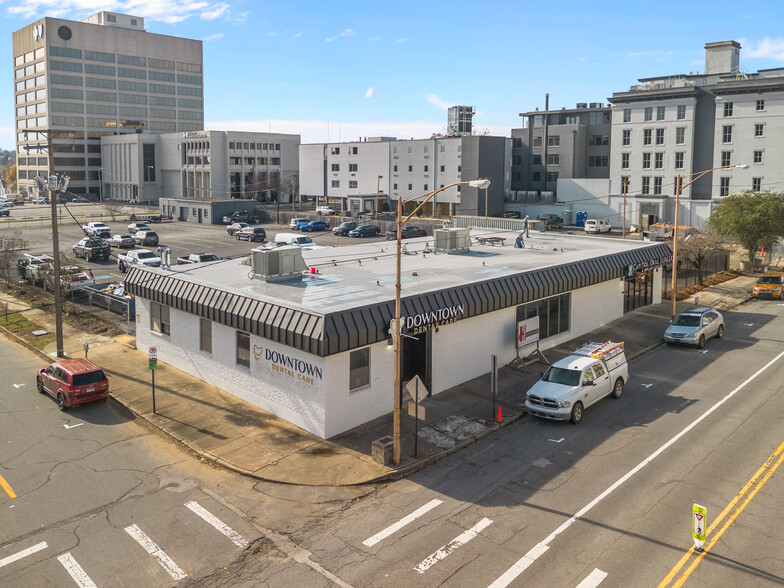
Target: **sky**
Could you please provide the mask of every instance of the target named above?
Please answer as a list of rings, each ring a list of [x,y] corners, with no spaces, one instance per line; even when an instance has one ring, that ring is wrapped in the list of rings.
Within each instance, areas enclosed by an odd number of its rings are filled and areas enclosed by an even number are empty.
[[[521,126],[520,113],[544,108],[546,93],[550,95],[550,109],[573,108],[577,102],[606,102],[613,92],[625,91],[640,78],[704,71],[704,43],[731,40],[741,42],[741,72],[784,67],[784,3],[780,0],[758,0],[747,5],[721,0],[639,2],[608,0],[599,3],[582,1],[468,1],[288,0],[271,2],[243,0],[0,0],[0,24],[5,40],[0,57],[7,65],[6,89],[0,104],[0,148],[14,149],[14,113],[11,33],[44,16],[80,20],[103,9],[143,17],[148,32],[203,40],[206,128],[300,134],[303,143],[347,141],[370,136],[422,138],[446,131],[447,107],[457,104],[475,106],[474,130],[508,137],[512,128]]]

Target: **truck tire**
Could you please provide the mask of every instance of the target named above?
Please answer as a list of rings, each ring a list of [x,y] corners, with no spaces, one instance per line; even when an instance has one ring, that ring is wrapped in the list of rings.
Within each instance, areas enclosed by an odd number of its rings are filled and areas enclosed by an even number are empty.
[[[578,401],[573,407],[571,416],[570,421],[572,424],[577,425],[581,423],[583,414],[583,407],[582,403]]]
[[[613,398],[617,399],[621,397],[623,393],[624,383],[622,378],[618,378],[615,382],[611,395]]]
[[[125,264],[121,261],[118,265],[119,271],[122,273],[126,273],[126,268]]]

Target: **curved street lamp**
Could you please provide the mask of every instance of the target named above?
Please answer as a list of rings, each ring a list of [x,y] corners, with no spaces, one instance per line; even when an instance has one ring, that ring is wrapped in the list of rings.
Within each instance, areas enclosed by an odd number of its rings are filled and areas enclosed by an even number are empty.
[[[679,174],[676,178],[676,195],[674,221],[673,246],[672,276],[671,289],[671,320],[674,320],[676,315],[677,287],[677,279],[678,233],[679,201],[682,190],[695,182],[707,174],[716,170],[734,168],[747,169],[749,164],[736,164],[717,167],[703,171],[690,174],[683,176]],[[687,178],[696,176],[686,184],[682,184],[683,177]]]
[[[402,391],[401,372],[402,356],[401,335],[402,331],[401,322],[401,264],[402,242],[402,227],[428,202],[437,194],[449,188],[460,185],[468,185],[474,188],[487,190],[491,182],[488,178],[476,180],[456,182],[442,187],[438,189],[404,201],[402,197],[398,197],[397,203],[396,260],[395,305],[395,318],[390,330],[393,337],[394,347],[394,389],[393,432],[393,463],[398,466],[400,462],[400,412],[402,401]],[[428,196],[412,211],[403,219],[403,204],[420,199],[424,196]]]

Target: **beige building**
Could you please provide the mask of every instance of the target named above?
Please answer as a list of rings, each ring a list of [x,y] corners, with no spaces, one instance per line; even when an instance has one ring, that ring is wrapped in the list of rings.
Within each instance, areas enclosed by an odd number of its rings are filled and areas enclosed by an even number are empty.
[[[71,177],[69,191],[97,200],[103,193],[102,185],[114,181],[102,164],[100,139],[105,136],[199,130],[204,127],[202,42],[146,32],[143,18],[109,12],[100,12],[81,21],[43,18],[13,33],[13,43],[18,181],[20,191],[31,189],[37,176],[61,173]],[[153,182],[155,162],[145,160],[141,164],[145,181]]]

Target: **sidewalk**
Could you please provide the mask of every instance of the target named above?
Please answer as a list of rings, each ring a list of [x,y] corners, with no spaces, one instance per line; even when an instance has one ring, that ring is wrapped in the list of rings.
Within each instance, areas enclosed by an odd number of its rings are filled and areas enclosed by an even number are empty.
[[[495,421],[489,373],[425,400],[426,422],[417,424],[417,456],[413,458],[415,438],[415,421],[404,412],[401,421],[401,464],[397,467],[382,466],[371,459],[371,442],[392,433],[392,414],[374,420],[331,439],[324,440],[173,368],[160,364],[155,374],[156,414],[152,412],[151,376],[146,355],[136,350],[131,334],[112,338],[88,335],[64,325],[65,354],[70,357],[83,357],[83,343],[90,342],[89,358],[102,366],[110,377],[112,397],[136,415],[202,457],[224,467],[255,478],[282,483],[310,485],[355,485],[399,478],[424,467],[523,417],[524,392],[540,378],[545,364],[534,364],[522,369],[506,366],[499,368],[497,405],[501,407],[502,422]],[[628,358],[632,359],[662,344],[662,335],[670,319],[671,302],[665,301],[660,304],[637,309],[595,331],[544,352],[550,362],[558,361],[586,341],[624,340]],[[699,304],[728,310],[749,299],[756,276],[741,276],[699,292]],[[53,333],[53,318],[42,311],[30,310],[24,315]],[[54,344],[50,344],[40,356],[53,362]],[[9,310],[20,309],[23,305],[1,294],[0,299],[9,301]],[[695,303],[693,298],[676,304],[679,312]]]

